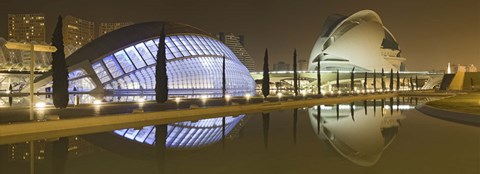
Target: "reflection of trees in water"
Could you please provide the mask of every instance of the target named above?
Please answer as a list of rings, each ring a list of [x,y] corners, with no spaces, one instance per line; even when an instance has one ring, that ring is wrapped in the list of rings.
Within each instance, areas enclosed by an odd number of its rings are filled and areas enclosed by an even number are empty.
[[[268,149],[268,139],[269,127],[270,117],[270,113],[266,112],[265,112],[263,113],[262,114],[262,125],[264,145],[265,149]]]

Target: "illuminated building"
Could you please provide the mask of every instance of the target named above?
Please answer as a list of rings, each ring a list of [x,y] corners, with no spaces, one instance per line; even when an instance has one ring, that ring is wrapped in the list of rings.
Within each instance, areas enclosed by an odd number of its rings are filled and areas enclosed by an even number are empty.
[[[94,22],[89,21],[71,16],[66,16],[63,20],[63,30],[64,44],[67,45],[84,45],[88,43],[94,39],[95,38],[94,29]]]
[[[45,14],[39,13],[34,14],[8,14],[8,40],[12,39],[18,41],[22,41],[31,42],[33,41],[37,43],[45,43]]]
[[[236,36],[233,34],[226,34],[220,31],[219,36],[219,40],[223,42],[226,46],[228,46],[237,57],[246,67],[250,72],[253,72],[255,67],[255,61],[246,50],[245,47],[245,37],[242,35]]]
[[[234,95],[241,95],[255,92],[255,82],[245,67],[228,47],[203,30],[185,24],[165,22],[147,22],[132,25],[113,31],[85,45],[66,59],[69,72],[69,91],[75,89],[80,92],[86,92],[96,97],[102,97],[106,94],[113,95],[131,95],[119,97],[104,97],[108,101],[132,101],[147,94],[146,100],[152,100],[155,86],[155,73],[156,57],[158,49],[159,35],[164,24],[166,32],[166,52],[169,95],[189,97],[197,97],[203,95],[210,97],[222,95],[222,56],[226,56],[226,85],[227,93]],[[51,87],[51,73],[47,73],[38,79],[36,86],[38,91],[44,91],[40,88]]]
[[[133,22],[119,22],[117,23],[100,23],[99,30],[99,36],[101,36],[112,31],[128,26],[133,24]]]
[[[356,71],[370,71],[383,69],[388,70],[392,69],[395,71],[405,71],[405,66],[403,62],[407,60],[401,56],[401,50],[394,36],[384,25],[378,14],[370,10],[362,10],[348,17],[340,15],[333,15],[328,17],[324,24],[324,27],[311,53],[310,60],[309,70],[316,70],[317,65],[316,61],[320,61],[321,70],[336,71],[334,70],[346,71],[351,70],[354,66]]]

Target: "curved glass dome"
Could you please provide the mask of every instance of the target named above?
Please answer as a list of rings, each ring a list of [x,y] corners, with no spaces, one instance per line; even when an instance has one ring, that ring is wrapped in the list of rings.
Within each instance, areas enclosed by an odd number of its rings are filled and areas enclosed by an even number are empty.
[[[87,44],[76,51],[66,59],[69,72],[70,91],[78,91],[95,94],[107,94],[111,96],[121,96],[123,97],[105,97],[107,101],[128,101],[133,100],[122,96],[146,96],[147,101],[154,98],[156,56],[158,51],[160,30],[164,27],[166,34],[165,44],[167,61],[167,68],[169,95],[192,97],[203,95],[209,97],[220,96],[222,92],[222,69],[223,55],[226,59],[226,91],[232,95],[241,95],[255,92],[255,83],[248,70],[227,46],[207,33],[197,28],[184,24],[168,22],[146,22],[125,27],[106,34]],[[38,86],[49,87],[52,75],[48,73],[36,80]]]

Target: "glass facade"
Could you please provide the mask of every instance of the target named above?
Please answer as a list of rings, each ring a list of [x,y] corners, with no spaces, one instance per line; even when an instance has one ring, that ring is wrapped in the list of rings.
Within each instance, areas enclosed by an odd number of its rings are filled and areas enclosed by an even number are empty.
[[[167,36],[165,41],[166,45],[167,67],[168,82],[170,95],[220,95],[222,87],[222,57],[226,56],[226,71],[227,93],[241,95],[254,92],[255,83],[248,71],[228,48],[222,43],[215,39],[200,35],[191,34],[187,35],[173,35]],[[155,85],[155,65],[159,39],[156,38],[131,45],[123,49],[117,51],[93,63],[92,67],[96,73],[105,89],[110,90],[115,94],[130,93],[143,93],[153,92]]]
[[[189,121],[170,124],[167,127],[166,148],[197,148],[210,145],[221,140],[223,132],[222,118],[211,118],[209,119],[204,119],[194,122]],[[152,145],[155,144],[155,134],[156,130],[154,126],[146,126],[139,129],[135,129],[133,128],[117,130],[114,131],[115,134],[137,142],[144,143]],[[240,115],[236,117],[229,116],[225,118],[225,135],[229,135],[232,131],[245,116],[246,115]]]

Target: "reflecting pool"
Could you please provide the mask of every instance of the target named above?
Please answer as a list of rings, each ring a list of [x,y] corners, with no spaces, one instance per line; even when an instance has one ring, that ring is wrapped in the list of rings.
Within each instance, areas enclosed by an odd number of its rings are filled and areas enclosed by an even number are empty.
[[[34,173],[103,173],[236,173],[395,173],[445,173],[480,174],[480,127],[446,121],[425,115],[415,110],[415,105],[425,102],[429,98],[394,98],[389,99],[335,104],[251,114],[232,115],[224,117],[185,121],[160,125],[147,125],[140,127],[128,128],[106,132],[47,140],[26,142],[6,145],[0,145],[0,173],[30,173],[32,168]]]

